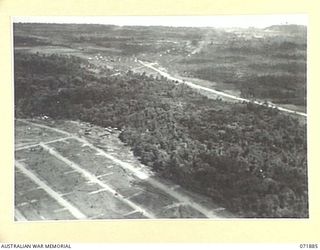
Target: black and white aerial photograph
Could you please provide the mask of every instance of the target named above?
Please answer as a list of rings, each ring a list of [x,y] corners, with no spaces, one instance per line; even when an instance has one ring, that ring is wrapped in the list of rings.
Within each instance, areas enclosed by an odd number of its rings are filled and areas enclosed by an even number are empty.
[[[159,219],[309,219],[307,136],[307,15],[279,15],[203,16],[41,16],[12,17],[12,37],[15,141],[14,156],[14,221],[118,220]]]

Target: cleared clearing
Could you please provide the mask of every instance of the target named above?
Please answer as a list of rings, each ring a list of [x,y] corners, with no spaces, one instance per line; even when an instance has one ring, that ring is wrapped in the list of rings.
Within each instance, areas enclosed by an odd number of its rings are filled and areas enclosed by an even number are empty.
[[[28,178],[44,191],[60,205],[52,210],[56,213],[70,212],[75,219],[145,218],[213,218],[232,217],[224,209],[208,201],[205,197],[185,191],[179,186],[155,176],[147,167],[139,163],[131,155],[124,159],[117,158],[124,153],[116,143],[116,134],[103,140],[106,144],[101,148],[96,146],[92,135],[87,138],[79,132],[80,122],[66,122],[74,126],[71,133],[62,129],[66,124],[55,127],[28,120],[19,119],[19,125],[26,124],[25,129],[41,128],[43,132],[50,131],[60,134],[60,138],[46,139],[46,141],[24,146],[16,145],[16,169]],[[21,216],[17,213],[16,220],[35,220],[39,219],[46,220],[50,218],[49,214],[45,216],[41,215],[28,218],[28,210],[32,201],[16,196],[16,205],[19,209]],[[23,182],[18,180],[15,184],[23,188]],[[69,190],[63,194],[62,190]],[[102,142],[99,139],[100,147]]]

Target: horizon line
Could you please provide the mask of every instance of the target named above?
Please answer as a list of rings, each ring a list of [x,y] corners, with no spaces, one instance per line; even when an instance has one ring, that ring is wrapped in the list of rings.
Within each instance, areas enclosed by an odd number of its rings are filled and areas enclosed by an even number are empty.
[[[231,15],[209,16],[20,16],[12,17],[11,20],[14,23],[31,23],[64,24],[91,24],[104,25],[123,26],[145,26],[152,27],[156,26],[171,27],[183,27],[206,28],[265,28],[274,25],[300,25],[307,26],[308,20],[308,16],[303,14],[293,14],[285,15],[271,14],[269,15]]]

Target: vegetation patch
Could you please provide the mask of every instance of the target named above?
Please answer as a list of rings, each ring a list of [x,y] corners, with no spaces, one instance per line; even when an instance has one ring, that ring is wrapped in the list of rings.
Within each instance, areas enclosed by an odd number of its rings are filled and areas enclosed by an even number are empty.
[[[93,73],[82,68],[80,59],[73,57],[38,55],[18,53],[15,57],[15,107],[16,117],[29,117],[46,115],[55,118],[78,119],[106,127],[111,126],[121,129],[120,139],[131,147],[135,156],[139,157],[141,162],[149,166],[161,175],[189,189],[209,196],[240,216],[249,217],[308,217],[307,153],[306,126],[299,123],[295,118],[281,113],[276,110],[251,104],[235,104],[209,99],[195,92],[182,84],[175,85],[163,78],[156,78],[142,74],[135,74],[130,71],[120,77],[104,76],[96,77]]]

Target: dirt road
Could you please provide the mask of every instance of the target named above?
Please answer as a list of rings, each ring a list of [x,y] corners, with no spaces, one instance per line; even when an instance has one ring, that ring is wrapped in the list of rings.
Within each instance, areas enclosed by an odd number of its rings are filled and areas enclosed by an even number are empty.
[[[157,176],[145,166],[139,163],[129,151],[114,135],[105,133],[103,128],[90,126],[77,122],[65,121],[59,124],[51,123],[50,126],[38,123],[41,121],[16,120],[15,177],[15,219],[20,221],[29,220],[115,219],[162,218],[227,218],[233,215],[215,204],[208,198],[185,190],[179,186]],[[88,132],[88,127],[93,134],[86,137],[84,131]]]
[[[168,79],[176,82],[185,84],[194,89],[203,90],[217,95],[225,98],[234,100],[242,102],[250,102],[259,105],[264,106],[268,105],[267,106],[271,108],[277,108],[278,110],[283,112],[295,114],[300,116],[307,117],[306,113],[299,112],[281,107],[270,103],[265,104],[265,103],[257,101],[247,99],[236,96],[219,91],[209,88],[198,85],[191,82],[182,80],[178,78],[174,77],[166,72],[163,71],[153,66],[155,64],[153,63],[149,63],[138,60],[138,62],[144,66],[149,68],[157,72]]]

